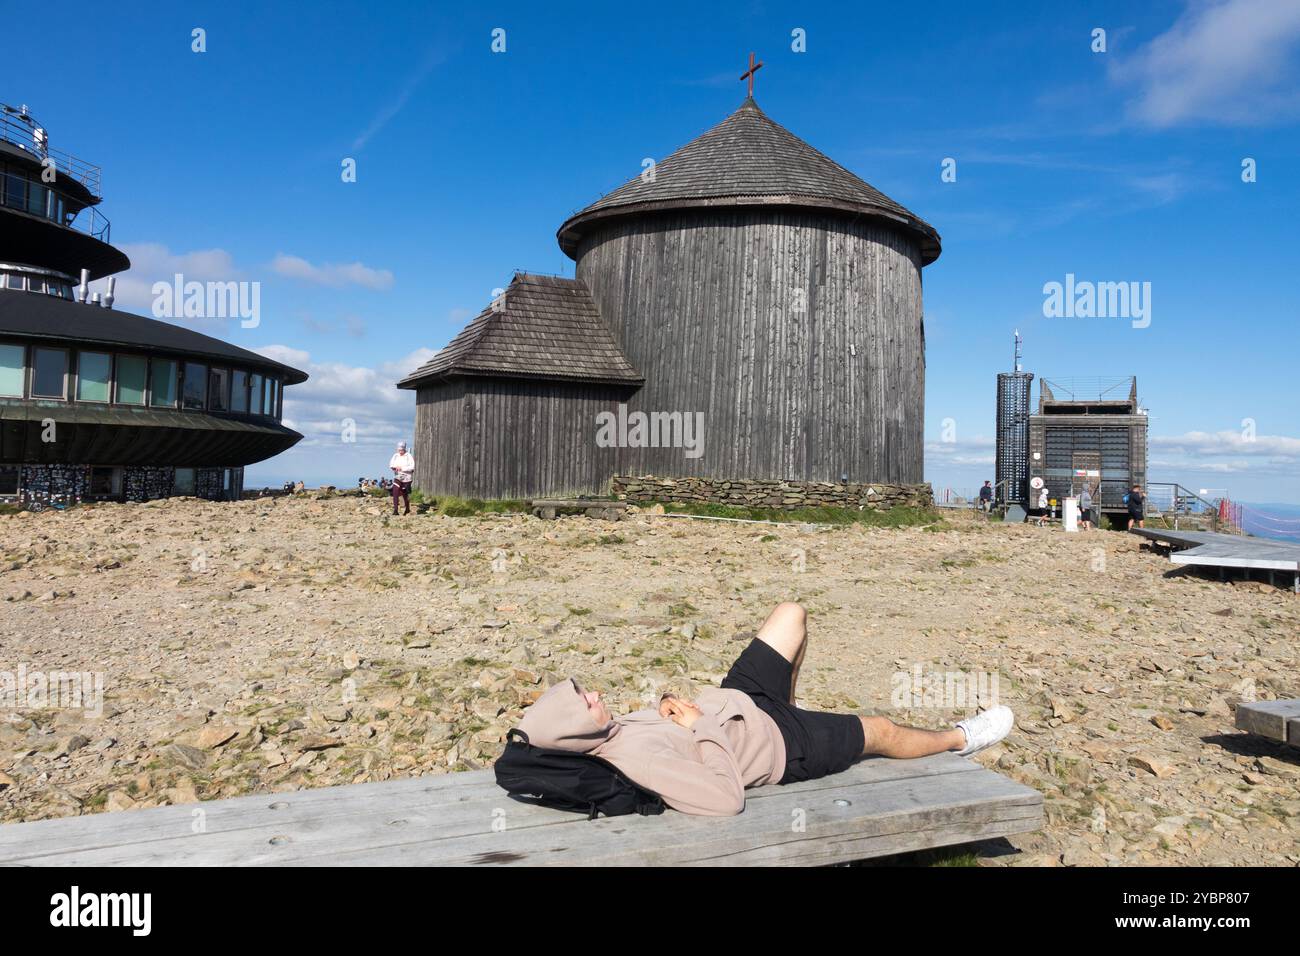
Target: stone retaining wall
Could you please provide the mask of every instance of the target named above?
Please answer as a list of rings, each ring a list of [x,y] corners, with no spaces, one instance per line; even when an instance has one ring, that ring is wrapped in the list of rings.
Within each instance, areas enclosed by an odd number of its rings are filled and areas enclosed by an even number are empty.
[[[90,498],[91,485],[91,465],[26,464],[21,466],[20,501],[24,504],[35,502],[49,504],[61,502],[72,503]],[[174,493],[175,469],[171,467],[141,466],[125,466],[122,470],[122,484],[121,499],[129,501],[144,501],[170,497]],[[224,469],[218,468],[196,469],[194,496],[214,500],[221,500],[228,496],[224,487]],[[231,496],[237,496],[242,485],[242,468],[238,468],[233,478]]]
[[[652,476],[613,476],[610,489],[615,496],[633,503],[660,501],[712,503],[721,505],[793,509],[822,506],[886,510],[896,506],[929,507],[934,503],[930,483],[911,485],[880,483],[843,483],[737,479],[728,480],[692,477],[660,478]]]

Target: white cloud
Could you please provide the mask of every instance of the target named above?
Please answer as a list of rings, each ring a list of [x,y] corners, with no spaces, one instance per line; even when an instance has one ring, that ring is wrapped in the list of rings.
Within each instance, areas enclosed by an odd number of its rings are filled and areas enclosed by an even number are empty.
[[[972,467],[992,468],[994,464],[996,441],[991,437],[977,436],[972,439],[948,442],[925,442],[925,461],[927,470],[933,467],[945,467],[949,468]]]
[[[1248,439],[1242,432],[1225,430],[1213,433],[1194,431],[1175,436],[1153,436],[1150,440],[1150,446],[1167,454],[1207,457],[1220,456],[1239,456],[1272,458],[1300,463],[1300,439],[1273,435],[1257,435]]]
[[[429,50],[420,64],[408,79],[396,98],[379,110],[364,131],[355,138],[351,147],[353,151],[359,151],[403,109],[431,71],[445,60],[445,55],[440,49]]]
[[[341,331],[354,338],[359,338],[364,336],[366,332],[366,323],[363,318],[353,313],[343,314],[337,321],[318,318],[312,314],[301,314],[300,318],[305,328],[319,334],[332,335]]]
[[[150,316],[155,298],[152,288],[156,282],[174,283],[175,274],[181,274],[186,281],[238,281],[244,277],[229,252],[221,249],[198,250],[174,254],[167,246],[156,243],[123,244],[120,248],[131,261],[130,269],[116,276],[114,307]],[[214,333],[230,322],[229,318],[178,320]],[[108,285],[106,278],[90,283],[91,292],[105,293]]]
[[[1294,52],[1300,45],[1300,3],[1289,0],[1194,0],[1170,29],[1140,48],[1132,58],[1110,60],[1111,79],[1132,92],[1127,112],[1139,124],[1162,128],[1188,123],[1258,124],[1295,114],[1300,106],[1300,96],[1296,93]]]
[[[1151,453],[1148,472],[1190,485],[1204,482],[1199,476],[1231,475],[1257,480],[1255,494],[1275,498],[1287,488],[1295,489],[1297,471],[1300,467],[1300,439],[1277,435],[1258,435],[1248,438],[1240,431],[1225,430],[1216,432],[1194,431],[1172,436],[1152,436],[1149,442]]]
[[[304,371],[310,376],[306,383],[287,387],[285,391],[285,415],[305,437],[295,449],[316,449],[332,452],[352,452],[342,440],[345,419],[355,423],[355,445],[361,448],[386,447],[402,439],[411,440],[415,408],[414,391],[396,389],[395,383],[434,355],[436,350],[421,348],[399,359],[373,367],[353,366],[338,362],[313,362],[308,352],[282,345],[271,345],[256,349],[258,353]]]
[[[390,270],[372,268],[361,263],[315,265],[300,257],[282,254],[277,255],[270,265],[271,270],[283,276],[330,287],[339,287],[347,285],[357,285],[379,291],[386,291],[393,286],[394,277]]]

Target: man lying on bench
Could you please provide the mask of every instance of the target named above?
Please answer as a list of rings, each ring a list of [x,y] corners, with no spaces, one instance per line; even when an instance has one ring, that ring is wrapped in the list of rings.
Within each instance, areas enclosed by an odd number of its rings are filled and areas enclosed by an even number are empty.
[[[744,810],[744,788],[809,780],[840,772],[865,754],[909,759],[953,750],[968,756],[1005,738],[1013,724],[1013,713],[1005,706],[995,707],[942,732],[899,726],[885,717],[813,712],[795,706],[796,682],[807,644],[805,610],[796,603],[779,604],[731,668],[719,689],[706,689],[696,702],[665,694],[656,710],[641,710],[614,719],[599,695],[567,679],[552,686],[527,710],[519,726],[532,746],[594,755],[608,762],[634,783],[660,796],[666,805],[685,813],[732,816]]]

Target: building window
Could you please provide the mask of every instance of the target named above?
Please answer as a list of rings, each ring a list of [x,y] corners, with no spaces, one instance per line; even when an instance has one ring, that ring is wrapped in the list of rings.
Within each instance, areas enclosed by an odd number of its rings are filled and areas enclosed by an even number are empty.
[[[27,210],[30,214],[42,217],[47,216],[48,189],[38,182],[28,182],[28,195]]]
[[[185,363],[184,372],[182,400],[183,408],[200,410],[204,408],[204,399],[206,390],[207,372],[206,366],[198,363]]]
[[[191,468],[176,468],[175,472],[173,488],[173,494],[178,495],[193,496],[195,492],[195,469]]]
[[[108,353],[78,352],[78,363],[76,397],[79,401],[96,402],[107,402],[109,398],[111,359]]]
[[[227,411],[229,406],[227,392],[229,377],[229,370],[213,368],[209,371],[208,408],[215,411]]]
[[[19,465],[0,465],[0,496],[12,497],[18,495]]]
[[[264,381],[264,398],[263,411],[265,415],[274,416],[274,380],[268,377]]]
[[[248,373],[241,370],[233,370],[232,375],[231,402],[231,411],[239,413],[248,413]]]
[[[65,399],[68,355],[67,349],[35,348],[33,354],[32,397]]]
[[[4,204],[11,207],[21,209],[25,207],[27,187],[26,179],[17,171],[11,169],[6,172],[4,186]]]
[[[90,496],[96,498],[120,498],[122,487],[122,467],[92,467],[89,492]]]
[[[177,370],[175,361],[162,359],[153,359],[152,364],[150,383],[150,404],[159,407],[176,407],[176,374]]]
[[[263,412],[263,379],[261,375],[257,374],[250,374],[250,404],[249,413],[260,416]]]
[[[143,356],[119,356],[117,357],[116,380],[116,402],[131,405],[145,405],[145,396],[147,361]]]
[[[23,394],[24,376],[24,346],[12,344],[0,344],[0,396],[21,398]]]

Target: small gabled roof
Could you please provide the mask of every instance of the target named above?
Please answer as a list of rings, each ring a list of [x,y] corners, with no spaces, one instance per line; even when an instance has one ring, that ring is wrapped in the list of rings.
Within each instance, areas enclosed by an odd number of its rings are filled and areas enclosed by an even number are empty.
[[[461,375],[629,384],[640,384],[644,379],[630,364],[602,319],[586,285],[579,280],[517,272],[507,290],[429,361],[397,383],[397,388],[413,388],[432,379]]]
[[[579,241],[592,222],[613,217],[683,208],[755,205],[829,209],[886,220],[917,236],[924,265],[936,260],[940,253],[940,238],[935,228],[769,118],[750,97],[728,118],[656,164],[653,179],[635,178],[569,218],[556,234],[563,251],[575,259]]]

